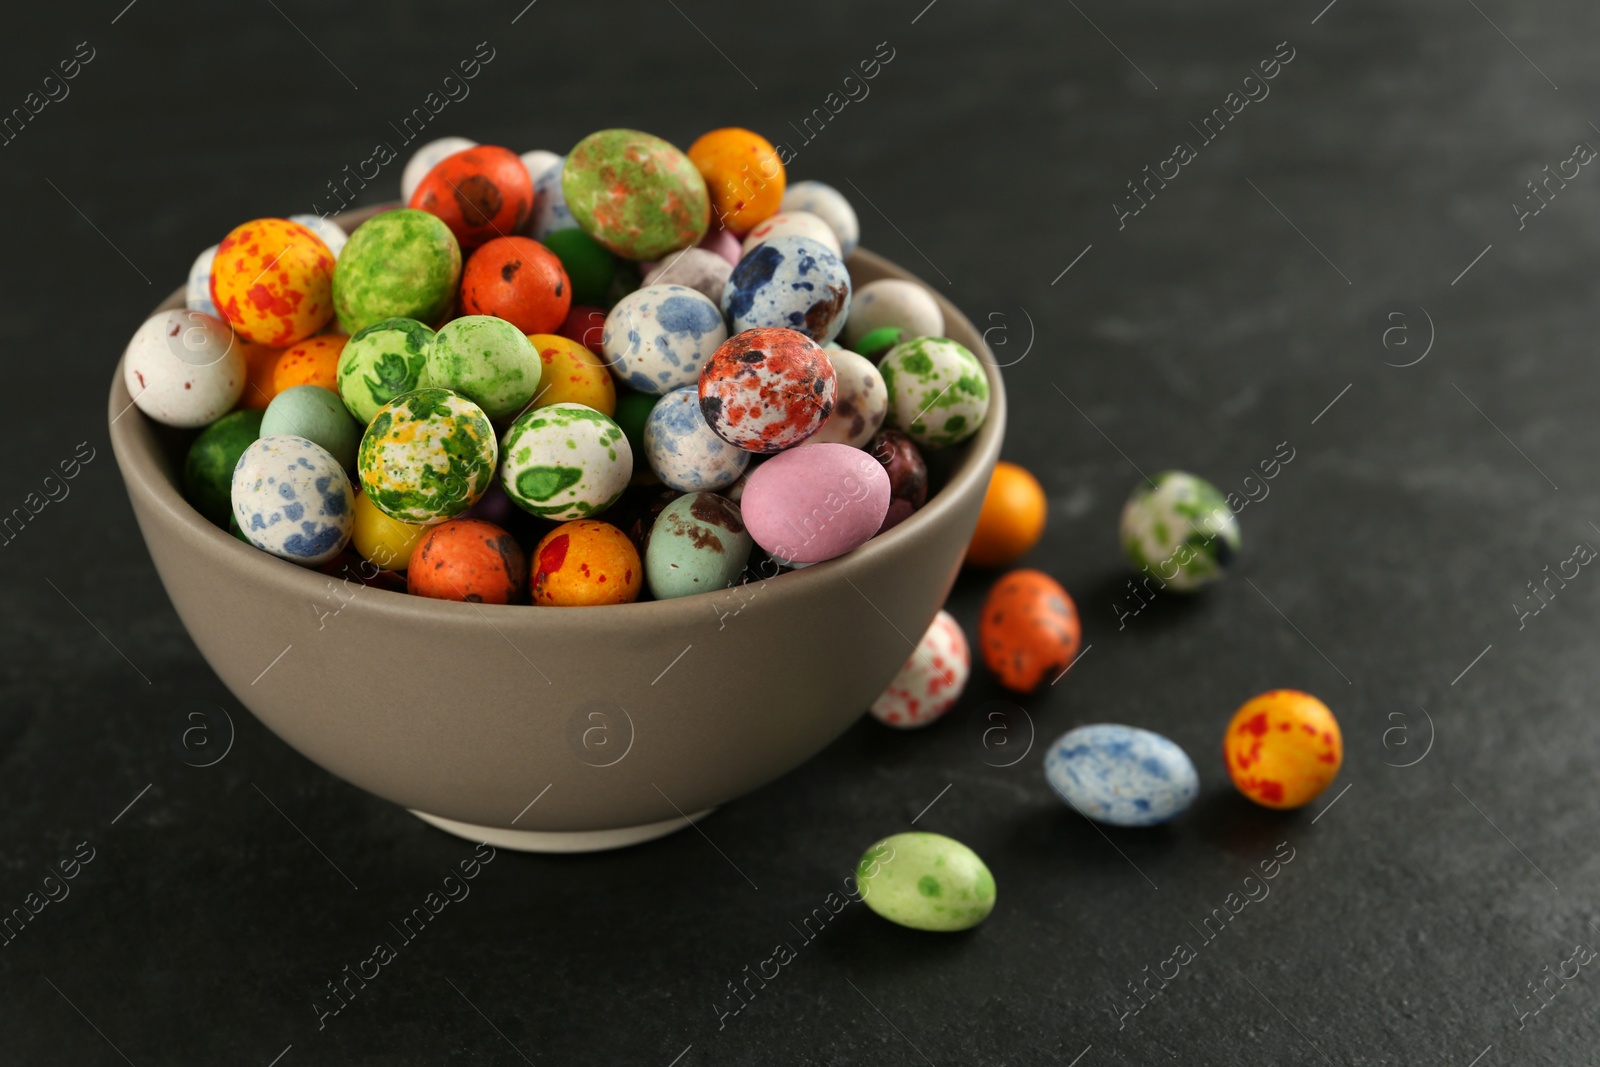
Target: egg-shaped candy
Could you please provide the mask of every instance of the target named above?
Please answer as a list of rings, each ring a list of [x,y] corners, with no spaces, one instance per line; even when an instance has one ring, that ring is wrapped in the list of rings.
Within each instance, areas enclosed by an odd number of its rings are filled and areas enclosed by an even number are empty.
[[[633,460],[631,448],[617,424],[603,413],[579,404],[563,403],[532,409],[520,415],[506,432],[501,451],[503,457],[502,484],[510,499],[530,514],[553,519],[575,519],[599,513],[615,503],[631,479]]]
[[[348,234],[339,224],[324,216],[316,214],[295,214],[288,216],[288,220],[304,226],[320,238],[336,260],[341,253],[348,240]]]
[[[608,314],[606,310],[596,306],[574,305],[560,327],[554,332],[580,344],[596,355],[604,356],[603,340],[605,320]]]
[[[248,446],[237,461],[231,483],[232,512],[245,538],[255,547],[298,564],[314,567],[338,555],[349,541],[353,526],[354,493],[349,478],[336,459],[320,446],[296,435],[264,436]]]
[[[212,299],[210,289],[210,276],[218,245],[213,245],[200,253],[193,262],[190,268],[185,289],[185,302],[188,309],[199,311],[215,317],[221,318]]]
[[[974,435],[986,420],[991,396],[985,371],[976,356],[958,342],[942,338],[922,337],[894,347],[878,365],[890,395],[887,424],[908,434],[920,447],[937,448],[954,446]]]
[[[660,395],[678,388],[697,384],[704,364],[729,335],[718,306],[703,294],[682,285],[661,285],[640,289],[624,297],[607,316],[602,337],[602,351],[618,380],[638,391]]]
[[[1058,738],[1050,748],[1045,759],[1045,778],[1057,794],[1078,812],[1095,821],[1109,825],[1129,827],[1150,826],[1166,822],[1189,808],[1198,794],[1199,782],[1195,766],[1181,747],[1160,734],[1130,726],[1099,724],[1077,727]]]
[[[325,244],[308,227],[280,218],[261,218],[239,225],[220,242],[211,268],[211,297],[220,315],[244,339],[282,348],[318,333],[334,315],[332,294],[335,259]]]
[[[899,327],[890,326],[876,329],[868,332],[853,342],[853,349],[876,364],[885,355],[897,345],[912,338],[905,330]]]
[[[417,596],[474,603],[503,604],[515,603],[523,598],[528,578],[528,564],[521,549],[509,533],[492,523],[470,518],[458,518],[427,528],[410,557],[407,573],[407,592]]]
[[[745,523],[756,543],[772,555],[797,563],[814,563],[840,556],[872,538],[881,526],[890,500],[889,478],[882,465],[864,451],[836,443],[814,444],[806,443],[769,457],[750,475],[740,501]]]
[[[689,158],[680,150],[658,137],[630,129],[605,129],[588,135],[569,152],[560,175],[567,206],[582,228],[613,253],[634,260],[654,260],[679,249],[693,246],[704,236],[711,218],[709,199],[704,179]]]
[[[334,270],[334,299],[341,327],[352,335],[373,324],[389,318],[410,318],[429,324],[437,322],[455,298],[462,269],[462,249],[444,221],[422,210],[396,209],[372,217],[353,232]]]
[[[965,557],[966,564],[984,567],[1007,566],[1023,556],[1038,542],[1044,531],[1047,512],[1047,498],[1041,485],[1031,473],[1017,464],[1000,460],[992,472],[976,526]]]
[[[842,247],[836,233],[822,218],[805,211],[780,211],[754,227],[745,235],[741,245],[741,257],[746,256],[760,244],[781,237],[804,237],[820,243],[842,259]]]
[[[920,930],[948,932],[970,929],[988,918],[996,903],[996,885],[990,870],[971,848],[947,836],[925,832],[904,832],[883,839],[868,848],[857,864],[856,879],[861,898],[874,913],[899,925]]]
[[[891,528],[908,518],[926,502],[928,487],[928,471],[920,451],[911,439],[899,431],[885,428],[879,431],[865,449],[883,465],[890,480],[891,500],[879,533]]]
[[[231,509],[231,490],[232,474],[239,457],[248,446],[261,436],[262,412],[253,410],[236,410],[219,418],[204,429],[192,443],[186,457],[183,480],[185,496],[197,511],[219,526],[226,526]]]
[[[173,427],[199,427],[213,422],[234,407],[246,384],[246,366],[242,348],[225,322],[196,310],[174,309],[157,313],[140,326],[128,343],[123,356],[123,381],[134,404],[151,419]]]
[[[446,136],[422,144],[410,157],[402,170],[400,198],[401,202],[408,202],[423,179],[442,160],[463,150],[477,146],[477,142],[461,136]]]
[[[645,571],[650,590],[656,599],[663,600],[727,587],[736,583],[747,561],[753,543],[736,504],[720,495],[702,492],[676,497],[663,508],[651,527],[645,558]]]
[[[970,675],[971,662],[969,645],[959,623],[946,611],[940,610],[908,660],[870,708],[872,716],[887,725],[905,729],[926,726],[943,716],[960,698]]]
[[[542,242],[557,231],[581,228],[568,207],[562,185],[564,157],[556,165],[545,170],[534,182],[535,203],[530,225],[533,238]]]
[[[278,394],[269,405],[261,419],[261,436],[292,435],[305,438],[321,446],[333,456],[347,472],[354,471],[357,450],[361,434],[360,429],[336,393],[313,384],[290,387]]]
[[[1342,766],[1342,733],[1328,705],[1307,693],[1291,690],[1272,690],[1251,699],[1235,712],[1224,736],[1224,760],[1236,788],[1252,801],[1270,808],[1291,809],[1310,803],[1331,784]]]
[[[803,334],[783,328],[758,328],[733,335],[718,348],[701,373],[698,388],[701,408],[708,425],[724,440],[750,452],[773,453],[800,443],[815,434],[833,411],[836,389],[835,371],[825,351]]]
[[[243,341],[236,338],[236,345],[242,352],[245,362],[245,386],[238,401],[240,407],[263,411],[276,395],[276,367],[285,350]]]
[[[859,220],[850,203],[837,189],[820,181],[808,180],[791,184],[784,193],[780,208],[781,212],[806,212],[821,218],[834,233],[839,242],[841,258],[848,258],[859,244]],[[942,333],[942,328],[934,333]]]
[[[808,237],[786,236],[769,240],[748,252],[734,269],[724,289],[721,305],[734,333],[761,327],[782,327],[801,332],[821,344],[834,340],[843,326],[851,304],[850,277],[843,263],[834,252]]]
[[[618,395],[613,417],[623,431],[637,459],[648,455],[645,445],[645,426],[653,409],[661,398],[651,395],[626,391]],[[641,475],[649,475],[654,481],[654,473],[647,462],[635,462],[635,482],[639,481]]]
[[[637,550],[625,533],[612,524],[595,520],[578,520],[560,525],[544,537],[535,550],[531,564],[531,582],[532,602],[537,606],[589,606],[630,603],[637,599],[642,585],[644,568]]]
[[[572,286],[560,259],[543,245],[527,237],[508,236],[491,239],[472,252],[464,267],[461,292],[461,309],[464,314],[496,316],[511,323],[524,334],[545,333],[556,329],[565,319],[572,301]]]
[[[1240,550],[1241,536],[1238,520],[1223,494],[1208,482],[1183,471],[1165,471],[1136,487],[1122,510],[1119,531],[1125,555],[1134,567],[1154,574],[1163,587],[1179,592],[1192,592],[1222,578]]]
[[[419,388],[435,335],[434,331],[422,323],[410,318],[390,318],[371,324],[352,335],[341,351],[336,373],[337,391],[351,413],[364,424],[370,423],[378,410],[396,397]]]
[[[902,279],[885,278],[866,283],[858,288],[853,295],[849,316],[843,332],[843,342],[850,348],[876,330],[894,328],[902,330],[906,338],[930,337],[937,338],[944,335],[944,315],[934,296],[920,283]]]
[[[464,254],[494,238],[515,233],[526,222],[533,208],[534,186],[519,156],[500,146],[477,145],[445,157],[426,174],[407,201],[407,206],[438,216],[455,237]]]
[[[833,411],[810,440],[817,443],[838,442],[864,449],[880,430],[888,412],[888,393],[882,375],[872,362],[854,352],[843,349],[828,349],[825,353],[834,370],[837,384]]]
[[[594,409],[608,416],[612,416],[616,408],[616,387],[604,361],[584,346],[565,337],[553,334],[531,334],[529,339],[540,357],[542,366],[539,389],[530,405],[536,409],[560,403],[576,403]]]
[[[489,315],[465,315],[446,324],[437,333],[427,356],[424,379],[431,387],[449,389],[478,405],[492,420],[507,417],[520,412],[537,393],[543,365],[527,334],[505,319]]]
[[[644,274],[643,283],[645,287],[668,284],[685,286],[699,292],[718,305],[734,266],[715,252],[699,247],[694,247],[671,254]]]
[[[537,185],[538,180],[550,169],[561,166],[562,155],[546,150],[532,150],[520,154],[520,158],[529,174],[530,180]]]
[[[1054,579],[1040,571],[1023,569],[1010,572],[996,582],[985,599],[980,619],[980,646],[987,665],[1004,687],[1020,693],[1031,693],[1048,679],[1053,684],[1073,661],[1082,640],[1078,615],[1071,597]]]
[[[709,427],[702,413],[697,388],[686,386],[668,393],[651,407],[643,432],[645,453],[649,466],[666,485],[683,492],[720,490],[735,482],[750,462],[751,453],[726,442]]]
[[[542,238],[543,245],[558,259],[570,282],[570,298],[572,302],[591,305],[600,302],[607,302],[607,295],[618,275],[618,263],[613,255],[580,228],[571,227],[551,232]]]
[[[741,238],[714,223],[696,247],[713,253],[724,259],[731,266],[736,265],[743,253]]]
[[[342,352],[348,341],[347,337],[334,334],[323,334],[302,341],[283,349],[273,366],[272,390],[274,399],[285,390],[303,385],[312,385],[337,392],[337,371]]]
[[[743,234],[778,211],[785,192],[786,178],[784,166],[774,146],[762,136],[747,129],[730,127],[711,131],[698,138],[688,149],[687,155],[703,176],[717,223],[734,234]]]
[[[386,571],[401,572],[406,570],[416,545],[431,527],[396,520],[379,511],[363,490],[358,490],[355,495],[351,544],[363,558]]]
[[[358,451],[357,465],[362,489],[380,511],[402,522],[432,526],[462,513],[480,498],[494,479],[499,452],[493,427],[483,410],[471,401],[442,388],[429,387],[403,394],[379,410],[368,426]]]

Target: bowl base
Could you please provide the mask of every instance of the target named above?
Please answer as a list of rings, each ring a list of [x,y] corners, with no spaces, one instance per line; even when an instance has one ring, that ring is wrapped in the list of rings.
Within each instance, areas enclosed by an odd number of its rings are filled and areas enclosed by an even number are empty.
[[[659,838],[693,824],[716,810],[712,807],[689,815],[642,825],[601,830],[558,832],[521,830],[473,825],[411,809],[411,813],[436,828],[473,842],[483,842],[499,848],[528,852],[551,853],[593,852],[626,847]]]

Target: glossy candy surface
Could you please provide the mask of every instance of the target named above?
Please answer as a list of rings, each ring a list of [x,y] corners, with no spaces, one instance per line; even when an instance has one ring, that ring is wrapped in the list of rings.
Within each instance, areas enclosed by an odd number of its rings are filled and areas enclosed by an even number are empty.
[[[566,319],[555,333],[581,344],[595,354],[604,356],[603,344],[604,326],[607,315],[606,310],[592,305],[575,305],[570,309]]]
[[[666,394],[651,409],[644,427],[645,456],[650,467],[665,485],[684,492],[723,489],[736,481],[750,462],[751,453],[727,443],[710,428],[703,415],[696,386],[686,386]]]
[[[969,644],[958,623],[947,611],[941,610],[895,677],[870,707],[873,717],[890,726],[906,729],[928,725],[943,716],[959,699],[970,677],[971,661]]]
[[[334,299],[341,327],[351,335],[379,321],[397,317],[410,318],[431,326],[443,315],[456,295],[462,267],[462,251],[457,241],[443,220],[421,210],[398,209],[376,215],[355,229],[334,271]]]
[[[987,377],[977,357],[957,342],[941,338],[924,337],[901,343],[884,356],[879,365],[890,397],[887,424],[908,434],[919,446],[937,448],[956,445],[974,435],[986,420],[990,399]]]
[[[570,227],[549,233],[542,240],[545,247],[558,258],[570,282],[570,301],[581,304],[593,304],[605,300],[617,274],[617,262],[614,256],[581,229]]]
[[[289,388],[278,394],[269,405],[260,422],[260,436],[292,435],[304,438],[319,445],[335,458],[346,472],[354,472],[357,449],[361,435],[359,427],[336,393],[317,385],[302,385]]]
[[[1000,578],[989,592],[982,608],[979,635],[984,661],[1005,688],[1026,694],[1059,677],[1078,653],[1081,637],[1079,618],[1070,596],[1054,579],[1038,570],[1015,570]]]
[[[926,465],[920,451],[912,440],[900,431],[886,428],[879,431],[865,449],[883,465],[890,479],[891,499],[880,532],[898,525],[926,503],[928,488],[928,474]]]
[[[196,427],[212,423],[232,408],[245,388],[246,366],[242,343],[222,321],[198,311],[175,309],[157,313],[141,325],[130,340],[123,354],[123,381],[134,404],[150,418],[169,426]]]
[[[1241,538],[1239,524],[1224,495],[1208,482],[1184,471],[1165,471],[1136,486],[1122,510],[1119,530],[1124,553],[1134,568],[1154,574],[1163,587],[1180,592],[1191,592],[1221,578],[1240,550]]]
[[[688,149],[687,155],[704,178],[717,224],[736,235],[741,235],[777,212],[784,197],[786,182],[785,169],[774,146],[762,136],[746,129],[730,127],[711,131],[698,138]]]
[[[464,254],[497,237],[515,233],[528,220],[534,205],[534,184],[519,156],[500,146],[478,145],[445,157],[427,173],[407,201],[407,206],[438,216],[455,237]]]
[[[420,387],[427,357],[435,338],[434,331],[415,319],[391,318],[374,323],[352,335],[340,354],[336,376],[338,392],[352,414],[365,425],[370,422],[380,408],[395,398]]]
[[[749,251],[734,269],[724,289],[721,305],[734,333],[758,327],[781,327],[796,330],[823,344],[836,338],[844,324],[851,304],[851,283],[845,265],[832,250],[807,237],[785,236],[772,239]]]
[[[361,486],[376,507],[392,518],[414,524],[433,525],[460,514],[478,500],[493,481],[498,459],[498,446],[491,422],[479,406],[442,388],[422,388],[401,396],[379,410],[362,438],[357,463]]]
[[[601,343],[605,358],[618,380],[638,391],[660,395],[677,388],[698,384],[702,366],[729,335],[718,306],[701,293],[681,285],[658,285],[637,290],[624,297],[607,315]]]
[[[401,178],[401,201],[408,201],[424,177],[444,158],[477,145],[475,141],[459,136],[446,136],[425,143],[417,148],[403,168]]]
[[[1077,727],[1054,741],[1045,758],[1045,777],[1055,792],[1077,811],[1094,821],[1117,826],[1149,826],[1168,821],[1189,808],[1198,794],[1199,782],[1195,766],[1181,747],[1160,734],[1129,726],[1101,724]]]
[[[567,206],[580,227],[613,253],[634,260],[656,260],[671,252],[695,245],[705,234],[711,218],[709,199],[704,179],[686,155],[663,139],[633,129],[606,129],[588,135],[572,149],[561,170],[561,183]]]
[[[353,526],[354,492],[346,472],[326,450],[304,438],[284,435],[260,438],[247,447],[236,464],[231,483],[231,509],[245,539],[258,548],[301,565],[315,566],[336,557],[349,541]]]
[[[275,217],[249,221],[233,229],[219,244],[211,271],[211,298],[220,315],[245,339],[282,348],[319,332],[333,316],[332,290],[336,259],[319,237],[303,225]]]
[[[580,520],[562,524],[541,540],[533,555],[531,582],[533,604],[540,606],[584,606],[630,603],[636,600],[642,585],[644,568],[634,543],[616,526],[596,520]]]
[[[581,518],[598,513],[617,501],[632,476],[632,450],[617,424],[601,412],[579,404],[562,403],[526,411],[507,430],[501,451],[503,456],[502,486],[513,502],[531,514],[558,520]]]
[[[510,322],[525,334],[555,331],[565,319],[572,301],[572,287],[561,261],[553,252],[528,237],[494,237],[473,252],[464,266],[461,291],[461,309],[464,314],[496,316]]]
[[[615,383],[603,360],[579,343],[557,334],[533,334],[528,337],[538,354],[542,365],[539,388],[531,407],[540,408],[559,403],[576,403],[592,408],[608,416],[614,415],[617,400]]]
[[[815,563],[842,555],[873,537],[881,526],[890,500],[889,478],[882,465],[864,451],[835,443],[799,445],[766,459],[749,477],[739,503],[747,526],[757,544],[772,555],[793,563]]]
[[[739,506],[724,497],[713,493],[691,493],[669,501],[651,525],[645,556],[646,577],[653,597],[663,600],[727,587],[737,582],[746,564],[753,542],[743,523]]]
[[[191,265],[185,288],[186,307],[221,318],[211,297],[210,286],[211,271],[218,245],[213,245],[200,253]]]
[[[418,524],[406,523],[393,519],[378,510],[362,490],[358,490],[355,497],[353,530],[351,544],[363,558],[383,569],[395,572],[405,572],[415,547],[430,527]]]
[[[944,319],[942,311],[932,294],[919,283],[902,279],[880,279],[861,286],[854,294],[849,316],[842,338],[847,347],[851,347],[875,331],[888,328],[901,329],[907,338],[928,337],[942,337],[944,333]]]
[[[1047,499],[1043,489],[1031,473],[1017,464],[999,461],[992,473],[975,530],[966,555],[966,562],[975,566],[996,567],[1009,565],[1024,555],[1037,543],[1045,528]]]
[[[349,338],[335,334],[324,334],[309,338],[284,349],[273,364],[272,391],[274,399],[285,390],[303,385],[312,385],[337,392],[337,370],[342,352]]]
[[[204,516],[219,526],[226,526],[231,509],[231,486],[233,470],[245,449],[261,436],[262,413],[254,410],[236,410],[219,418],[204,429],[193,441],[186,456],[183,481],[186,499]]]
[[[992,873],[972,849],[951,838],[928,832],[906,832],[887,837],[868,848],[857,865],[856,878],[862,898],[871,910],[887,920],[913,929],[946,932],[970,929],[988,917],[996,903],[996,887]]]
[[[426,529],[411,555],[407,572],[407,592],[418,596],[475,603],[508,604],[523,599],[529,575],[527,562],[521,549],[510,535],[498,526],[478,519],[458,518]]]
[[[488,315],[467,315],[448,322],[437,333],[427,356],[424,379],[430,387],[448,389],[477,404],[493,420],[519,413],[537,393],[543,368],[538,354],[525,333],[506,319]]]
[[[829,349],[825,353],[834,370],[837,384],[833,411],[811,440],[818,443],[833,441],[864,449],[880,430],[888,412],[888,393],[882,375],[871,361],[851,351],[843,349]]]
[[[738,333],[721,344],[701,371],[698,388],[701,409],[708,425],[724,440],[749,452],[772,453],[796,445],[814,435],[833,411],[836,391],[836,373],[826,353],[805,335],[789,329],[761,328]]]
[[[1280,809],[1298,808],[1314,800],[1333,782],[1343,762],[1342,734],[1334,715],[1323,702],[1308,694],[1292,690],[1274,690],[1256,696],[1241,707],[1231,719],[1223,741],[1224,760],[1235,786],[1248,798],[1263,806]]]
[[[859,220],[851,204],[837,189],[820,181],[808,180],[791,184],[784,193],[781,203],[781,212],[806,212],[821,218],[835,234],[839,243],[841,257],[847,259],[859,245]]]

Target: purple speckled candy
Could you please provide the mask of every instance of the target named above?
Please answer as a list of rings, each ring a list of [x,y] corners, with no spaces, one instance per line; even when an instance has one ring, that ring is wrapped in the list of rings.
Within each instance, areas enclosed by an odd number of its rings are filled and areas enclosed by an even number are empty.
[[[928,472],[920,451],[912,440],[900,431],[886,428],[879,431],[865,449],[885,468],[891,488],[891,499],[879,533],[889,529],[905,520],[925,503],[928,489]]]
[[[890,478],[882,465],[867,452],[839,443],[803,444],[769,458],[750,475],[739,505],[747,528],[756,543],[773,556],[798,563],[813,563],[838,557],[869,540],[881,527],[890,501]]]

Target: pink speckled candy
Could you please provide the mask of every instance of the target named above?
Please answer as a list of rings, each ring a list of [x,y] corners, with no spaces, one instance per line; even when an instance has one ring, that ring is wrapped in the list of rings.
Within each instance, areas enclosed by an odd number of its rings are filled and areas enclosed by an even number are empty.
[[[771,555],[797,563],[813,563],[835,558],[868,541],[877,531],[887,511],[890,493],[889,478],[880,462],[862,450],[840,443],[803,444],[773,456],[751,473],[739,503],[747,529],[755,541]]]
[[[928,725],[942,716],[957,702],[970,676],[971,660],[969,644],[958,623],[948,612],[940,610],[912,655],[870,709],[873,716],[886,725],[906,729]]]
[[[806,335],[783,327],[749,329],[722,342],[700,372],[698,390],[701,409],[708,425],[720,438],[748,452],[773,453],[797,444],[816,433],[833,411],[837,387],[836,373],[826,352]]]

